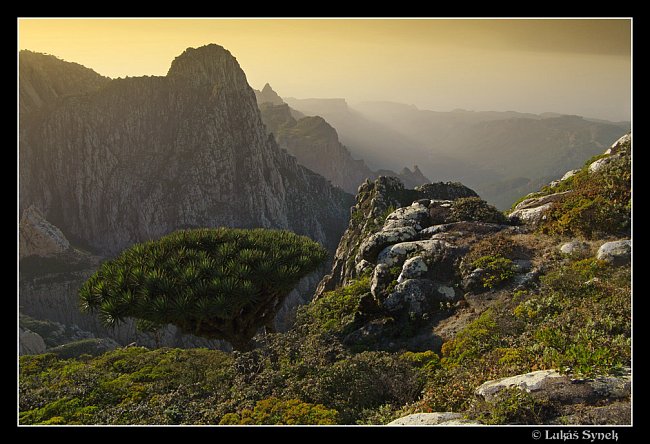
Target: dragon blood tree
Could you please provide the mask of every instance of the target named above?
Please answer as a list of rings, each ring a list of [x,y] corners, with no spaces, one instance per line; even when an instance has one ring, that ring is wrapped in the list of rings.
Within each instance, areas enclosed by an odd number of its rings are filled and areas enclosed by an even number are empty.
[[[106,326],[114,326],[127,318],[135,318],[139,329],[151,331],[171,323],[184,332],[211,339],[225,339],[237,350],[250,349],[250,341],[261,326],[271,328],[274,318],[284,299],[303,276],[315,270],[327,257],[327,251],[313,240],[287,231],[263,229],[240,229],[218,228],[206,229],[180,230],[156,240],[133,245],[114,259],[103,263],[99,270],[85,282],[79,292],[82,311],[97,312]]]

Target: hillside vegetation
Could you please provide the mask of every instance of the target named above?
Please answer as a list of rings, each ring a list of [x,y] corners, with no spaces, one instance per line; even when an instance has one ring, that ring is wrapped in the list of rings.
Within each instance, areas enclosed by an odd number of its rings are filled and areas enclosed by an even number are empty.
[[[550,185],[528,199],[528,206],[544,216],[530,221],[505,216],[457,184],[443,184],[408,192],[397,181],[382,179],[363,185],[347,231],[339,246],[334,267],[314,301],[299,308],[293,329],[285,333],[257,334],[253,350],[233,353],[202,349],[148,349],[136,346],[113,350],[99,356],[81,355],[69,359],[49,353],[20,358],[20,424],[383,424],[408,420],[410,414],[439,412],[457,419],[445,423],[498,424],[630,424],[631,296],[629,234],[630,212],[630,143],[628,139],[565,180]],[[418,200],[404,204],[394,196],[408,196]],[[520,381],[537,378],[535,387]],[[551,202],[533,201],[555,195]]]

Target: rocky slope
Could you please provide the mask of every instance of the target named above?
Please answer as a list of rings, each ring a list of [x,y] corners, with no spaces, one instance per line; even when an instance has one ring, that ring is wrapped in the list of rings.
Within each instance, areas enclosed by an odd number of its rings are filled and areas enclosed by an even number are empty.
[[[413,413],[390,423],[394,425],[511,424],[526,423],[565,424],[628,424],[630,420],[631,373],[630,364],[630,269],[632,250],[630,235],[630,135],[625,135],[602,155],[588,161],[581,170],[571,171],[516,206],[509,218],[482,202],[468,188],[447,184],[429,185],[419,190],[407,190],[396,180],[383,178],[360,187],[350,224],[339,245],[332,272],[324,278],[310,308],[313,317],[352,350],[418,351],[412,356],[425,371],[430,381],[420,401],[402,412]],[[340,320],[329,324],[324,312]]]
[[[429,211],[428,207],[434,208],[440,205],[447,205],[455,199],[479,196],[474,191],[458,183],[433,183],[424,185],[415,189],[407,189],[398,178],[382,176],[373,181],[368,180],[359,187],[355,204],[350,211],[352,215],[347,229],[343,235],[336,251],[332,271],[322,279],[316,294],[316,298],[326,291],[347,285],[369,267],[368,258],[361,245],[365,243],[371,250],[381,250],[381,245],[386,246],[390,241],[380,244],[384,238],[394,241],[411,241],[419,237],[414,228],[406,226],[411,223],[406,221],[404,227],[386,222],[390,217],[401,218],[401,212],[393,213],[397,209],[408,206],[411,201],[417,206],[415,213],[409,212],[407,218],[413,217],[414,224],[419,217],[424,218],[418,229],[419,231],[432,225],[432,220],[426,216]],[[387,227],[385,236],[376,233],[383,231],[384,223]],[[369,247],[370,239],[378,239],[372,241],[373,245]]]
[[[235,58],[219,45],[210,45],[195,49],[190,48],[174,60],[167,76],[118,79],[102,82],[100,86],[85,93],[56,96],[46,93],[51,79],[33,66],[30,54],[21,54],[20,87],[52,100],[52,105],[33,119],[21,121],[21,178],[26,178],[20,194],[20,209],[35,205],[52,224],[58,227],[71,239],[104,253],[114,253],[135,242],[160,236],[180,227],[209,226],[267,227],[286,228],[307,235],[331,248],[336,245],[346,223],[350,197],[328,184],[326,180],[297,164],[294,158],[280,150],[264,130],[253,92]],[[53,77],[79,67],[50,57],[49,64],[58,65]]]
[[[296,111],[287,105],[267,83],[262,91],[256,92],[256,96],[263,120],[268,132],[274,135],[280,147],[285,148],[290,154],[294,155],[300,164],[320,174],[347,192],[355,193],[359,185],[366,179],[373,180],[382,175],[398,177],[407,187],[412,188],[430,182],[416,165],[413,171],[405,167],[398,173],[387,169],[375,171],[371,170],[362,159],[358,160],[353,158],[349,150],[340,142],[336,130],[321,116],[296,117]]]

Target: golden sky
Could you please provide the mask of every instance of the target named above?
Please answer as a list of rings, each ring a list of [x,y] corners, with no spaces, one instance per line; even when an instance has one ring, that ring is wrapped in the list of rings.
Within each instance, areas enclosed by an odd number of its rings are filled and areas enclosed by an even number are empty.
[[[183,19],[19,19],[19,48],[52,54],[65,60],[80,63],[108,77],[165,75],[173,59],[185,49],[211,43],[221,44],[235,56],[246,73],[251,86],[259,89],[268,81],[282,97],[345,97],[350,104],[367,100],[385,100],[414,104],[422,109],[449,110],[460,108],[475,110],[512,110],[536,113],[550,111],[616,120],[629,120],[631,111],[631,19],[590,20],[414,19],[378,20]]]

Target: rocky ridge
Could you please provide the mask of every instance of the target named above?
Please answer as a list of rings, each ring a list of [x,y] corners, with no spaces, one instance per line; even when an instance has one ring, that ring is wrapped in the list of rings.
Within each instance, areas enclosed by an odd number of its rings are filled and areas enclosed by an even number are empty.
[[[319,285],[316,297],[327,291],[347,284],[372,266],[371,260],[375,260],[377,254],[390,245],[408,241],[425,240],[434,234],[430,226],[434,224],[429,215],[429,205],[434,213],[441,208],[449,207],[454,199],[477,196],[474,191],[458,183],[429,183],[415,189],[406,189],[401,181],[394,177],[381,176],[374,181],[366,180],[358,189],[355,205],[351,209],[351,218],[347,229],[343,235],[336,252],[331,273],[325,276]]]
[[[179,228],[205,226],[222,226],[285,228],[310,236],[333,250],[345,226],[351,197],[328,183],[325,179],[297,164],[294,158],[281,150],[265,132],[253,92],[235,58],[224,48],[214,44],[195,49],[191,48],[175,59],[165,77],[140,77],[104,81],[84,93],[57,96],[40,92],[53,81],[32,66],[31,58],[23,54],[19,72],[21,89],[38,92],[44,104],[30,119],[21,120],[20,137],[21,211],[32,205],[69,238],[105,254],[112,254],[135,242],[155,238]],[[76,67],[51,57],[50,63],[57,66],[57,73],[64,73]],[[35,107],[24,102],[24,109]]]

